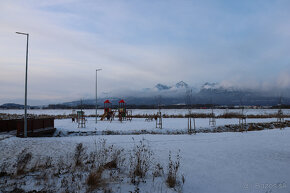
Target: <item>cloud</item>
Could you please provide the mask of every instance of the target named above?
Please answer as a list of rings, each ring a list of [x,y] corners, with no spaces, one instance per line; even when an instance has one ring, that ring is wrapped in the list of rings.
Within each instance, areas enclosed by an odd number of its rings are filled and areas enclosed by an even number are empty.
[[[244,1],[232,3],[225,1],[205,1],[201,2],[187,1],[91,1],[66,0],[56,1],[0,1],[0,73],[1,89],[0,103],[7,101],[23,101],[23,96],[25,61],[25,38],[14,33],[16,31],[30,32],[29,59],[29,102],[37,101],[45,104],[52,101],[60,102],[87,97],[94,97],[95,87],[95,69],[100,68],[104,69],[98,74],[100,93],[106,93],[141,90],[158,83],[173,84],[181,80],[187,82],[191,85],[199,86],[204,82],[220,82],[224,85],[235,85],[243,88],[260,89],[289,89],[289,76],[290,22],[289,3],[284,1],[269,2],[271,1]]]
[[[278,79],[277,81],[278,87],[283,88],[290,88],[290,71],[286,72],[288,71],[281,73],[281,74]]]

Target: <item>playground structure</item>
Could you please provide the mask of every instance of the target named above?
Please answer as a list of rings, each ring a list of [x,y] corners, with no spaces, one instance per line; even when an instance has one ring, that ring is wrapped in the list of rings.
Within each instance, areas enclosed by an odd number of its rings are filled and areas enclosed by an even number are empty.
[[[104,103],[104,113],[101,118],[101,121],[104,121],[106,119],[112,121],[114,117],[114,113],[112,109],[112,103],[108,100],[107,99]]]
[[[78,128],[85,128],[86,127],[85,123],[86,125],[86,119],[85,118],[84,111],[80,110],[82,111],[77,111],[77,113],[76,120],[78,124]]]
[[[112,108],[112,103],[108,100],[107,99],[104,103],[104,113],[101,118],[100,120],[102,121],[106,120],[110,121],[114,120],[114,119],[117,114],[118,119],[120,122],[129,120],[130,122],[132,119],[132,110],[127,110],[125,101],[123,99],[118,102],[118,108],[117,110]]]
[[[85,128],[86,126],[86,121],[87,121],[85,117],[85,112],[83,110],[83,101],[81,98],[80,103],[81,110],[77,111],[74,109],[72,109],[71,118],[72,118],[72,122],[77,122],[78,126],[78,128]]]
[[[162,129],[162,116],[160,108],[155,117],[156,123],[156,128]]]
[[[123,99],[119,101],[118,114],[119,121],[122,121],[120,122],[127,120],[131,121],[132,119],[132,110],[127,110],[126,108],[126,104],[124,100]]]
[[[81,109],[80,111],[76,111],[74,108],[72,111],[71,118],[72,116],[72,122],[76,122],[78,124],[78,128],[85,128],[86,126],[85,112]]]

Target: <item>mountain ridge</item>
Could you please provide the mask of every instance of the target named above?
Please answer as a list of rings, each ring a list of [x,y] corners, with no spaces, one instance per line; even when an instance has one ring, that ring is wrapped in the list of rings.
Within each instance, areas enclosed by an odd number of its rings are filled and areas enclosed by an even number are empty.
[[[188,90],[193,90],[192,97],[192,104],[206,104],[229,105],[253,105],[270,106],[277,105],[280,97],[266,96],[262,93],[231,87],[226,87],[218,83],[213,83],[207,82],[201,85],[199,89],[189,86],[185,81],[179,81],[174,85],[170,86],[160,83],[156,84],[153,88],[149,88],[143,89],[140,92],[144,93],[144,95],[137,96],[115,97],[103,97],[98,99],[99,102],[98,105],[102,105],[102,101],[109,99],[114,104],[118,104],[118,100],[124,99],[128,104],[141,105],[152,105],[156,104],[156,97],[161,96],[161,100],[164,105],[172,105],[185,104],[185,95]],[[87,99],[83,104],[95,104],[95,99]],[[285,97],[284,102],[286,104],[290,104],[290,99]],[[80,104],[75,101],[74,105],[75,104]],[[151,95],[147,96],[149,92]],[[71,106],[74,103],[70,103]],[[70,104],[68,103],[62,103],[65,104]]]
[[[246,89],[242,89],[233,87],[226,87],[218,83],[204,82],[199,88],[191,87],[185,81],[180,81],[170,86],[164,84],[158,83],[154,87],[141,89],[132,94],[129,93],[127,96],[121,97],[117,96],[116,94],[109,97],[98,97],[98,105],[103,107],[103,103],[107,98],[113,103],[111,104],[117,105],[119,100],[124,99],[127,104],[134,105],[157,105],[157,98],[161,96],[161,103],[164,105],[180,105],[185,104],[185,100],[187,91],[192,90],[192,104],[207,104],[226,105],[231,106],[236,105],[273,106],[279,104],[280,96],[275,96],[267,95],[260,91],[255,91]],[[95,99],[84,99],[82,100],[78,100],[55,104],[60,106],[62,105],[72,107],[78,106],[82,104],[85,105],[95,105]],[[8,103],[0,106],[0,108],[8,109],[11,108],[23,109],[25,106],[12,103]],[[288,105],[286,104],[290,104],[290,98],[284,97],[282,103]]]

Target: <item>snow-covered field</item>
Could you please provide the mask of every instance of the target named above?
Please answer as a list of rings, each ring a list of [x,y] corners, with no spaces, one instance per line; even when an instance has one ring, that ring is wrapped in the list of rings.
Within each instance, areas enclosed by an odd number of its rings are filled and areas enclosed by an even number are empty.
[[[55,119],[55,126],[57,132],[70,137],[30,138],[18,138],[6,133],[0,134],[0,192],[11,189],[12,185],[27,191],[34,190],[48,189],[54,192],[65,191],[59,188],[64,184],[64,180],[70,179],[67,183],[75,184],[73,175],[81,176],[78,180],[77,186],[66,185],[71,188],[69,192],[73,190],[77,192],[85,192],[89,191],[87,182],[88,172],[82,175],[73,169],[69,171],[75,174],[66,173],[55,176],[55,174],[35,172],[25,176],[5,176],[3,172],[12,173],[17,163],[18,156],[25,149],[33,154],[31,162],[39,160],[45,162],[48,156],[57,164],[61,158],[66,164],[72,162],[76,145],[82,143],[88,152],[96,151],[96,142],[105,139],[107,144],[125,149],[123,155],[127,164],[121,169],[122,179],[116,182],[107,181],[107,187],[114,192],[135,192],[137,184],[132,184],[124,174],[130,170],[130,157],[132,150],[140,140],[145,139],[153,153],[154,162],[150,162],[150,173],[156,163],[160,163],[166,173],[153,182],[152,173],[145,176],[146,182],[141,182],[138,186],[141,192],[172,192],[177,191],[167,186],[166,177],[169,151],[174,156],[180,151],[181,160],[180,169],[178,173],[179,181],[184,174],[185,180],[183,185],[179,186],[178,190],[183,192],[220,193],[277,192],[290,193],[290,128],[247,132],[199,133],[195,135],[166,135],[172,131],[187,131],[187,118],[163,118],[163,130],[156,129],[155,121],[148,122],[143,118],[135,118],[131,121],[120,122],[116,120],[112,121],[99,121],[96,125],[95,118],[87,118],[86,128],[78,128],[77,123],[72,123],[72,119]],[[37,114],[62,115],[69,115],[71,110],[30,110],[29,113]],[[196,129],[211,129],[208,118],[195,118]],[[238,119],[216,119],[216,127],[221,126],[240,123]],[[259,110],[245,110],[245,113],[262,115],[277,113],[275,109]],[[247,123],[263,123],[276,121],[276,117],[264,119],[247,119]],[[187,110],[176,110],[162,110],[162,114],[174,115],[185,114]],[[157,110],[133,110],[133,114],[153,114]],[[1,110],[0,113],[23,114],[23,110]],[[70,132],[78,133],[92,133],[87,136],[65,135]],[[112,131],[122,135],[101,135],[105,131]],[[53,179],[47,181],[47,177],[43,178],[34,176],[43,175],[52,175]],[[141,134],[143,129],[149,133],[157,131],[163,134]],[[193,110],[199,113],[210,113],[210,110]],[[85,110],[87,115],[94,114],[95,110]],[[215,110],[215,114],[223,114],[225,110]],[[240,110],[229,110],[229,112],[240,112]],[[290,114],[289,110],[283,112]],[[64,177],[71,174],[70,178]],[[140,135],[129,135],[138,133]],[[100,109],[99,113],[104,112]]]
[[[113,122],[107,121],[98,121],[97,125],[94,118],[87,118],[86,124],[86,128],[78,128],[78,123],[72,123],[72,119],[55,119],[55,128],[63,133],[70,132],[87,132],[96,131],[96,133],[100,134],[104,131],[112,131],[118,133],[124,134],[137,133],[143,131],[141,130],[145,130],[148,132],[169,133],[179,131],[187,131],[187,127],[188,119],[186,118],[162,118],[163,128],[161,129],[156,129],[156,121],[149,122],[142,118],[133,118],[132,121],[125,121],[121,122],[117,120],[111,121]],[[197,118],[195,120],[196,130],[207,129],[211,129],[214,127],[209,126],[209,118]],[[232,124],[239,124],[239,119],[234,118],[232,119],[216,119],[216,126],[222,126]],[[268,118],[266,119],[247,119],[247,123],[263,123],[272,122],[278,120],[275,118]],[[290,119],[284,119],[289,121]]]
[[[72,110],[62,109],[57,109],[53,110],[49,109],[29,109],[28,112],[29,114],[42,115],[40,114],[51,115],[68,115],[72,113]],[[262,115],[273,114],[277,113],[278,109],[246,109],[245,108],[244,113],[248,115]],[[171,115],[184,115],[188,113],[189,112],[185,109],[162,109],[162,114]],[[133,109],[132,111],[133,115],[149,115],[156,114],[157,110],[155,109]],[[239,109],[227,109],[229,110],[221,109],[215,109],[214,112],[216,115],[220,115],[226,113],[224,112],[235,113],[239,113],[242,111]],[[23,114],[23,110],[5,109],[0,109],[0,113],[19,114]],[[211,113],[211,109],[194,109],[193,108],[192,113],[206,114]],[[92,109],[84,109],[86,115],[95,115],[96,110]],[[290,113],[290,109],[283,109],[283,113],[289,115]],[[103,109],[99,109],[97,114],[103,114]]]
[[[90,150],[94,149],[95,140],[106,139],[108,144],[113,144],[126,150],[130,151],[135,143],[143,138],[148,141],[154,153],[155,160],[156,160],[166,167],[166,163],[168,163],[168,154],[170,150],[174,154],[180,150],[181,158],[181,163],[180,174],[184,174],[185,178],[185,182],[182,188],[183,192],[225,193],[254,192],[277,192],[290,193],[290,187],[290,128],[286,128],[282,130],[277,129],[271,130],[256,131],[244,133],[202,133],[194,135],[140,135],[134,136],[134,142],[129,135],[107,136],[89,136],[67,137],[37,138],[28,138],[26,139],[13,137],[4,139],[0,141],[0,163],[15,163],[16,156],[26,147],[32,152],[33,156],[40,157],[50,156],[54,159],[66,155],[67,152],[73,152],[77,143],[82,143]],[[149,178],[147,182],[139,185],[141,192],[170,192],[173,190],[168,188],[163,184],[154,184]],[[122,183],[117,192],[125,192],[134,191],[134,186]],[[1,187],[5,182],[0,177]],[[22,186],[29,189],[33,185]],[[158,188],[163,186],[163,190]]]

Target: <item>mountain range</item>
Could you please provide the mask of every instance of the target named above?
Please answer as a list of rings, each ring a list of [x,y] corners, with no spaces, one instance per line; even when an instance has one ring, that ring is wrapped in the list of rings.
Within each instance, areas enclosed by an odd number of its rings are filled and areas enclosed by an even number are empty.
[[[167,90],[182,89],[187,89],[189,88],[188,84],[183,81],[181,81],[177,83],[173,86],[169,86],[162,84],[158,83],[154,88],[160,91]]]
[[[251,105],[272,106],[276,106],[279,102],[280,96],[271,95],[258,91],[249,90],[245,89],[241,89],[233,87],[226,87],[218,83],[212,83],[206,82],[199,88],[192,87],[183,81],[181,81],[173,85],[167,85],[159,83],[151,88],[145,88],[140,90],[139,94],[129,95],[123,98],[128,104],[135,105],[156,105],[159,100],[162,105],[181,105],[186,103],[186,99],[188,96],[188,91],[192,91],[191,100],[190,100],[192,104],[207,104],[226,105],[230,106],[237,105]],[[98,99],[98,105],[103,105],[102,103],[108,98],[113,104],[117,105],[119,100],[122,98],[119,97],[104,97]],[[83,104],[91,105],[95,104],[95,99],[87,99],[82,101]],[[74,102],[62,103],[65,105],[74,106],[80,104],[80,101],[72,101]],[[286,97],[283,97],[282,103],[288,105],[290,104],[290,99]]]
[[[275,106],[281,103],[284,105],[290,105],[290,97],[283,97],[281,102],[281,96],[276,95],[254,90],[236,88],[234,87],[226,87],[218,83],[214,83],[206,82],[198,88],[192,87],[183,81],[181,81],[173,85],[167,85],[159,83],[154,86],[155,87],[141,89],[132,94],[128,93],[127,96],[121,97],[116,97],[117,93],[115,96],[98,98],[98,105],[103,107],[103,102],[108,99],[112,102],[113,105],[117,105],[119,100],[124,99],[128,105],[135,106],[150,106],[159,104],[164,105],[182,105],[190,103],[193,104],[206,104],[225,105],[229,106],[240,105],[263,106]],[[63,103],[50,105],[59,106],[60,108],[67,107],[75,107],[81,104],[84,105],[95,105],[95,99],[84,99]],[[23,108],[23,105],[19,105],[12,103],[1,105],[0,108]]]

